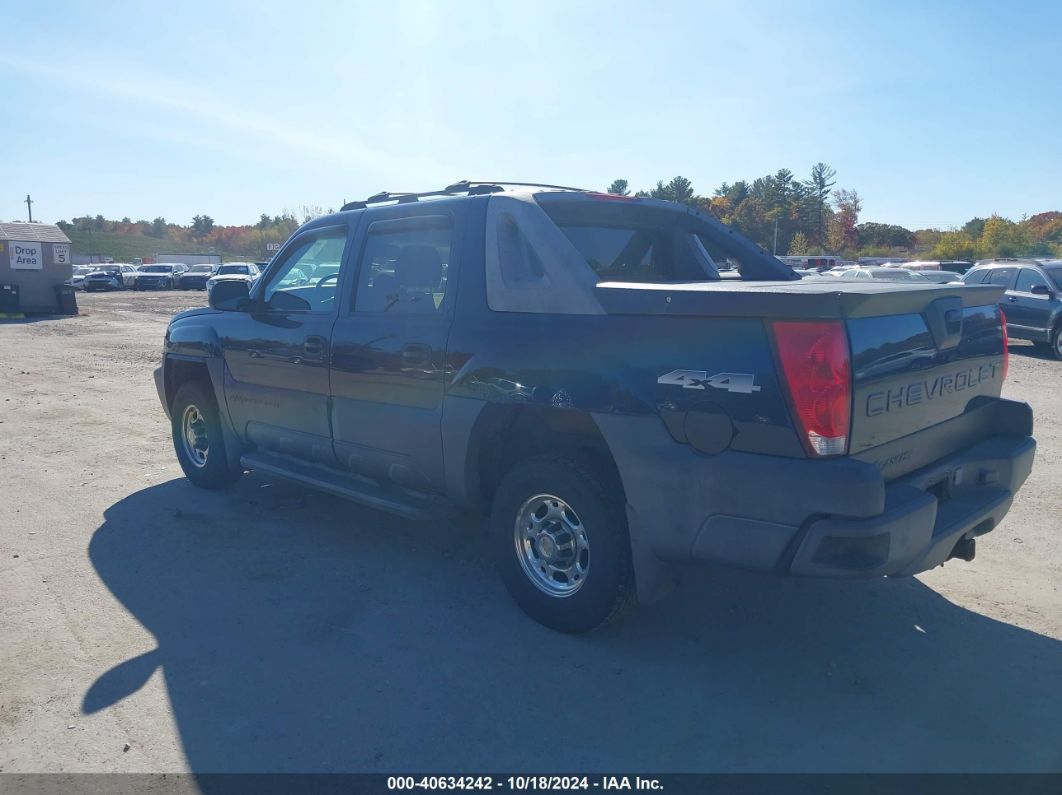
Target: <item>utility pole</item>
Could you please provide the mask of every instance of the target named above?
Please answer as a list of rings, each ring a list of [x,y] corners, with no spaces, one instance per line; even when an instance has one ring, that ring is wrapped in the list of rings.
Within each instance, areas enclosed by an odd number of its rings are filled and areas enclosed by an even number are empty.
[[[28,220],[31,224],[33,222],[32,213],[32,205],[33,201],[28,193],[25,200],[28,210]]]
[[[773,249],[772,254],[776,256],[777,254],[777,247],[778,225],[778,220],[776,217],[774,225],[773,244]]]

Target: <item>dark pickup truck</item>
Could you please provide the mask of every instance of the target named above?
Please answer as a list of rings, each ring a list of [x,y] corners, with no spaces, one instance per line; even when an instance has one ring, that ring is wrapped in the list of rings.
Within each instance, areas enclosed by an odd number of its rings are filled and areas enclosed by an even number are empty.
[[[592,629],[636,600],[651,601],[666,592],[675,562],[714,561],[786,575],[863,578],[917,574],[953,558],[972,559],[976,538],[998,525],[1031,469],[1035,447],[1029,406],[999,398],[1008,363],[1001,287],[802,280],[791,269],[706,213],[672,203],[574,190],[464,182],[425,194],[381,194],[301,227],[255,283],[221,282],[210,295],[210,307],[180,313],[169,324],[155,384],[172,424],[175,452],[189,480],[207,489],[228,486],[250,468],[409,517],[437,517],[455,509],[489,513],[489,541],[509,592],[529,616],[568,633]],[[715,262],[735,262],[743,279],[721,281]]]

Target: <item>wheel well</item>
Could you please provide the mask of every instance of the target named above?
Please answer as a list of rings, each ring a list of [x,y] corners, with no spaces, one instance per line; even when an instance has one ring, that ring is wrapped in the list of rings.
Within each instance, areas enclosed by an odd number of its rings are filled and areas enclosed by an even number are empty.
[[[607,443],[591,416],[585,412],[532,406],[491,406],[485,413],[477,429],[479,442],[475,457],[475,476],[485,505],[489,505],[500,482],[514,465],[529,457],[545,454],[552,454],[571,458],[592,469],[609,484],[623,492],[622,479]]]
[[[190,381],[198,380],[204,382],[208,387],[212,386],[208,369],[205,362],[179,359],[170,359],[166,362],[165,373],[166,401],[168,406],[172,406],[173,400],[180,386]]]

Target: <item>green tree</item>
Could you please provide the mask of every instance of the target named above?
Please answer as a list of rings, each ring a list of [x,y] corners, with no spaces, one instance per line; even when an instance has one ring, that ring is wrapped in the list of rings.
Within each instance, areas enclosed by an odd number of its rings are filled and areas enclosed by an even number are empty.
[[[812,167],[809,179],[804,183],[807,190],[807,196],[815,224],[815,232],[817,236],[817,241],[821,246],[825,241],[828,213],[828,201],[832,187],[835,183],[836,171],[825,163],[819,162]]]
[[[750,195],[741,202],[734,210],[728,220],[730,224],[764,248],[770,250],[773,236],[773,222],[768,217],[768,213],[762,200]]]
[[[696,205],[698,200],[696,196],[691,181],[681,176],[676,176],[667,183],[659,181],[654,189],[649,194],[651,198],[661,199],[691,205]]]
[[[627,179],[616,179],[611,183],[607,189],[606,193],[622,196],[628,196],[630,192]]]
[[[968,238],[975,240],[981,237],[986,221],[984,218],[976,217],[965,223],[961,231],[966,234]]]
[[[871,222],[866,222],[857,225],[856,229],[860,248],[911,248],[915,243],[914,233],[904,227],[896,225]]]
[[[150,234],[155,237],[162,237],[165,235],[167,228],[167,223],[164,217],[157,217],[152,221]]]
[[[194,216],[192,220],[192,229],[195,234],[199,236],[204,236],[214,229],[214,220],[209,216],[204,214]]]

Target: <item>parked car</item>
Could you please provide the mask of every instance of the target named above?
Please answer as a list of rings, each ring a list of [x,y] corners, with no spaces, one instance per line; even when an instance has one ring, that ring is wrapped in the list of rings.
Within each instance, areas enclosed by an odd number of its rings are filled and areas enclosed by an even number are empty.
[[[965,274],[973,265],[973,263],[969,261],[953,260],[947,261],[938,261],[941,270],[949,271],[959,274]]]
[[[206,263],[192,265],[184,272],[177,277],[176,282],[176,286],[181,289],[206,289],[206,282],[216,273],[219,266],[216,264]]]
[[[84,289],[84,280],[87,275],[93,272],[94,268],[90,266],[78,266],[73,268],[72,277],[63,283],[76,289]]]
[[[871,280],[882,281],[909,282],[925,282],[929,280],[920,272],[912,271],[902,268],[880,266],[882,267],[869,267],[851,268],[839,274],[838,278],[845,280],[862,280],[867,281]]]
[[[219,281],[241,281],[249,283],[253,282],[261,272],[258,265],[253,262],[233,262],[219,265],[213,276],[206,281],[206,287],[208,294]]]
[[[206,307],[177,314],[167,328],[155,384],[170,423],[177,460],[192,483],[211,490],[233,484],[249,468],[409,517],[438,517],[456,508],[489,514],[489,546],[511,596],[528,615],[554,629],[579,633],[613,618],[636,599],[649,602],[665,593],[679,562],[715,562],[795,576],[876,578],[917,574],[956,558],[972,560],[977,537],[998,527],[1031,469],[1035,447],[1029,405],[999,398],[1008,363],[998,287],[962,285],[946,290],[923,280],[892,284],[824,278],[804,280],[741,234],[701,211],[667,201],[538,188],[513,193],[498,185],[460,183],[430,194],[373,197],[307,223],[290,238],[257,283],[218,281]],[[722,281],[714,261],[737,260],[743,280]],[[307,284],[288,287],[293,270],[311,275]],[[337,273],[316,278],[324,263],[340,263]]]
[[[927,271],[918,271],[919,275],[932,282],[940,284],[962,283],[962,276],[960,273],[946,270],[938,270],[936,271],[931,270]]]
[[[141,266],[136,276],[135,283],[135,289],[139,290],[154,289],[173,289],[176,279],[189,268],[185,263],[159,263]]]
[[[133,265],[126,263],[109,263],[97,266],[94,270],[86,276],[83,284],[86,291],[106,290],[122,290],[133,286],[138,272]]]
[[[1048,351],[1057,359],[1062,359],[1062,260],[1010,260],[975,266],[964,277],[965,284],[989,284],[1006,288],[1000,306],[1005,314],[1008,333],[1012,338],[1030,340],[1038,347]]]

